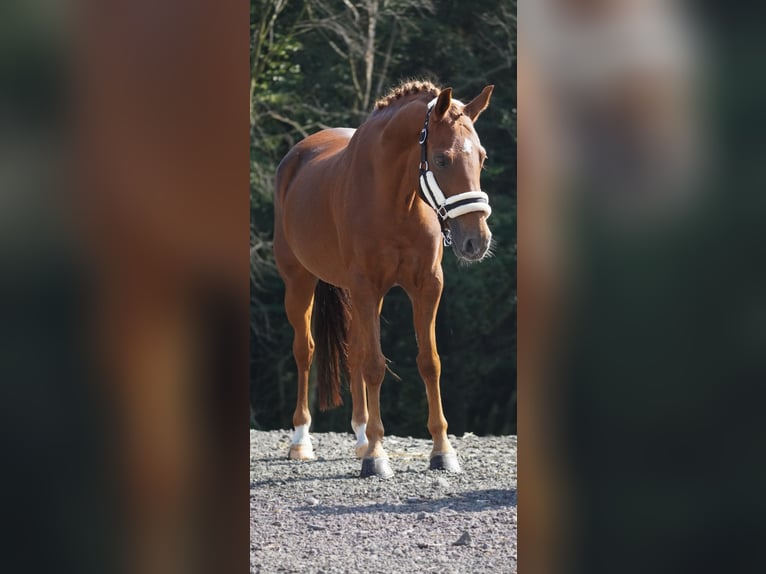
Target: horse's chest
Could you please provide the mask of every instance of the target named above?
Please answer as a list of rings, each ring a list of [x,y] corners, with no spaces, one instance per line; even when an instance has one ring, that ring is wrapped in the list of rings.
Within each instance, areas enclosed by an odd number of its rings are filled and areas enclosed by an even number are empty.
[[[420,251],[409,248],[401,248],[391,247],[370,252],[366,258],[367,267],[371,275],[376,275],[383,283],[394,284],[406,283],[416,276],[426,263],[434,258],[429,254],[425,254]]]

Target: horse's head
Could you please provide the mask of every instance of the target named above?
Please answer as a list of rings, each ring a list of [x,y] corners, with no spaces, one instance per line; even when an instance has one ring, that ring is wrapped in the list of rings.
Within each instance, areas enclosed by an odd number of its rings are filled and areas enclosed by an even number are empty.
[[[427,168],[433,175],[428,175],[421,164],[422,187],[436,187],[435,195],[443,194],[444,200],[435,202],[446,206],[436,210],[446,215],[446,221],[451,237],[453,250],[460,259],[471,261],[481,260],[487,255],[491,239],[491,233],[486,222],[491,210],[488,204],[486,194],[480,191],[480,173],[486,157],[486,152],[479,140],[474,123],[482,111],[486,109],[494,86],[489,85],[467,105],[452,98],[452,88],[442,90],[430,110],[430,122],[427,126],[426,164]],[[430,193],[428,188],[423,190],[426,195]]]

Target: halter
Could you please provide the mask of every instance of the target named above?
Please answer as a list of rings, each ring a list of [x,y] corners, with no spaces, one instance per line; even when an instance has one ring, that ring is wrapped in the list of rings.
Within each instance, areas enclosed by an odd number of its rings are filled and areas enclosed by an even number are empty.
[[[419,167],[419,178],[421,195],[426,201],[438,214],[443,236],[444,246],[452,245],[451,232],[445,221],[449,218],[453,219],[467,213],[477,211],[485,212],[488,218],[492,211],[488,201],[488,195],[481,191],[469,191],[446,197],[440,188],[433,173],[429,168],[427,158],[427,148],[428,126],[432,110],[438,98],[434,98],[429,104],[423,128],[420,133],[419,142],[421,149],[421,159]]]

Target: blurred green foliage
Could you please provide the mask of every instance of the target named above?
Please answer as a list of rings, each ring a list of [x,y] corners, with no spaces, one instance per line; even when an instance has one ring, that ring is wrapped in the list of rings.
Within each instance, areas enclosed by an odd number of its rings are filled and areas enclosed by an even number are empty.
[[[437,321],[437,338],[442,364],[442,397],[451,433],[501,434],[516,433],[516,0],[434,1],[358,0],[251,0],[251,368],[250,385],[252,424],[260,429],[291,428],[297,379],[292,354],[292,333],[283,308],[284,286],[274,267],[271,243],[273,228],[273,185],[276,166],[291,146],[307,135],[326,127],[343,126],[358,127],[371,110],[375,99],[406,78],[424,78],[444,87],[453,86],[456,97],[468,102],[487,84],[496,84],[490,107],[476,124],[489,157],[481,185],[490,195],[494,213],[489,221],[495,240],[494,257],[477,265],[460,265],[450,250],[444,251],[445,287]],[[401,381],[387,375],[382,392],[382,412],[387,434],[428,437],[426,395],[415,364],[416,348],[409,298],[397,287],[386,296],[382,314],[382,348]],[[343,407],[323,413],[314,408],[315,388],[310,391],[314,430],[349,431],[351,400],[346,388]]]

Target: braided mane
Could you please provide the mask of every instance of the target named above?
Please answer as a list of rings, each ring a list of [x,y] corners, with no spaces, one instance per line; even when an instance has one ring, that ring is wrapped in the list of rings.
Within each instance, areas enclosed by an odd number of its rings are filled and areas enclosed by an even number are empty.
[[[442,90],[429,81],[422,81],[415,80],[404,82],[390,91],[387,95],[377,100],[373,109],[378,110],[386,107],[406,96],[421,93],[426,93],[436,98]]]

